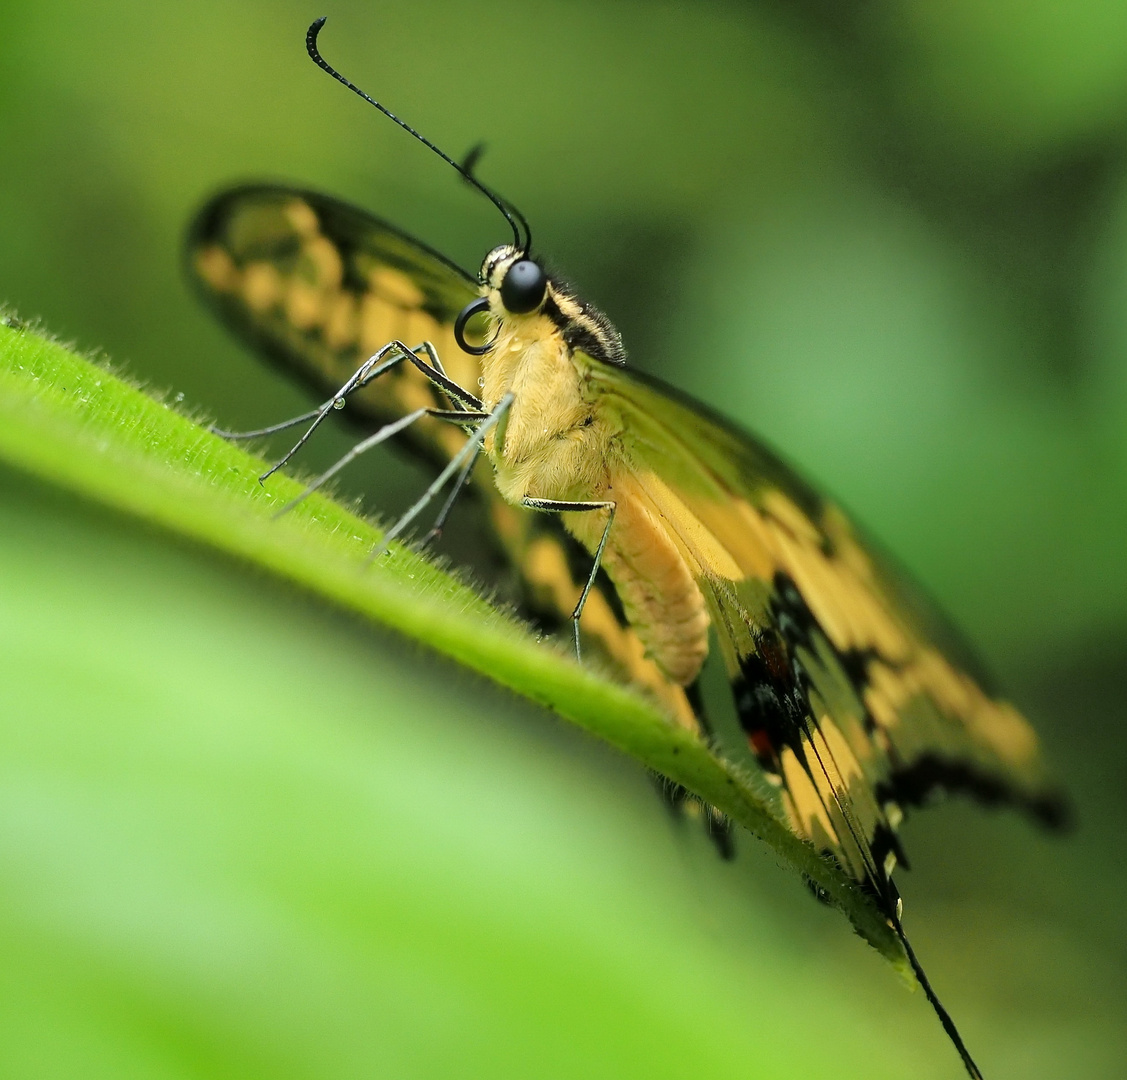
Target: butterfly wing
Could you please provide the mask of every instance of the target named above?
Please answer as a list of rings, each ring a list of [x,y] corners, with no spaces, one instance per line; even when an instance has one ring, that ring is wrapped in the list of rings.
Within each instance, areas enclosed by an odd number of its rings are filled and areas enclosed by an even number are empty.
[[[588,374],[621,437],[634,480],[695,564],[730,681],[735,712],[753,758],[780,791],[785,816],[793,830],[830,855],[894,913],[897,898],[889,874],[903,855],[895,834],[905,807],[922,804],[941,790],[964,790],[987,801],[1013,803],[1052,825],[1061,817],[1061,803],[1046,781],[1032,729],[1011,705],[990,695],[946,622],[831,502],[827,502],[770,451],[720,417],[655,380],[590,360]]]
[[[187,247],[188,272],[201,294],[228,326],[323,398],[335,392],[363,361],[394,339],[413,347],[431,341],[453,380],[473,391],[480,375],[479,360],[456,347],[452,330],[456,315],[479,294],[476,282],[444,257],[384,222],[342,202],[317,193],[273,185],[248,185],[221,193],[204,206],[191,226]],[[346,408],[362,421],[385,424],[423,406],[450,407],[434,386],[415,367],[404,363],[349,398]],[[439,464],[446,461],[464,443],[465,435],[457,427],[427,418],[412,426],[404,441]]]

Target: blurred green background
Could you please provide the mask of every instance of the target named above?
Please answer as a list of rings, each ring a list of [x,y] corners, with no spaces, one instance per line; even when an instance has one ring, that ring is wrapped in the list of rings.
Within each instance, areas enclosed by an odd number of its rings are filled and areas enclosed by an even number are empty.
[[[301,395],[232,344],[194,303],[179,274],[184,223],[205,194],[242,178],[279,178],[321,188],[373,209],[474,269],[485,248],[506,238],[496,215],[428,154],[314,68],[303,55],[304,27],[326,13],[325,56],[456,156],[486,138],[482,173],[531,218],[538,246],[620,325],[634,365],[658,373],[759,432],[844,501],[942,600],[1041,731],[1048,755],[1078,803],[1079,831],[1061,841],[960,803],[913,819],[904,835],[916,869],[900,878],[914,944],[988,1077],[1121,1077],[1127,1046],[1127,932],[1121,912],[1127,799],[1127,6],[1120,1],[761,0],[754,3],[290,3],[0,3],[0,301],[235,428],[267,423],[306,407]],[[926,1005],[748,838],[734,866],[714,861],[703,838],[668,821],[638,769],[531,708],[411,647],[204,554],[0,471],[0,1070],[5,1076],[284,1077],[959,1077],[961,1067]],[[401,505],[420,475],[385,458],[359,466],[342,486],[376,509]],[[329,460],[348,438],[326,437],[310,461]]]

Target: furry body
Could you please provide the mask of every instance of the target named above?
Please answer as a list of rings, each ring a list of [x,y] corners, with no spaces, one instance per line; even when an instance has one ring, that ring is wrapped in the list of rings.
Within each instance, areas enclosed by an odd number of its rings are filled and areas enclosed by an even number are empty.
[[[695,680],[707,654],[708,617],[704,597],[697,586],[689,552],[679,544],[631,458],[614,410],[601,401],[599,383],[590,377],[591,364],[620,362],[621,347],[608,322],[587,310],[559,285],[549,283],[547,303],[529,315],[513,315],[501,303],[499,288],[507,269],[520,255],[507,247],[492,251],[483,264],[484,289],[497,330],[493,345],[483,359],[483,403],[491,412],[508,392],[515,397],[501,427],[485,441],[502,497],[516,506],[533,499],[557,503],[614,503],[614,513],[601,561],[615,586],[629,622],[658,666],[681,686]],[[608,510],[563,512],[564,527],[593,553],[598,549]],[[614,358],[592,358],[567,342],[572,327],[595,352],[602,345]]]

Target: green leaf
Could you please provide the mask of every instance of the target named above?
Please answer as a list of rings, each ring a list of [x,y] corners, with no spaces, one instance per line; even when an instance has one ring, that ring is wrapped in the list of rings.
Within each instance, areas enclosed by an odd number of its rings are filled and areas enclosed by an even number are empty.
[[[375,527],[317,493],[280,519],[274,513],[302,490],[300,483],[277,474],[265,488],[257,482],[265,463],[209,433],[177,410],[114,375],[104,364],[94,363],[29,330],[0,326],[0,460],[49,482],[258,567],[376,623],[387,625],[555,712],[713,804],[757,836],[814,883],[847,915],[858,932],[912,981],[901,943],[873,902],[842,873],[778,821],[756,781],[669,720],[638,695],[580,667],[560,649],[536,639],[521,623],[496,609],[466,585],[408,549],[397,547],[373,565],[368,557],[381,536]]]

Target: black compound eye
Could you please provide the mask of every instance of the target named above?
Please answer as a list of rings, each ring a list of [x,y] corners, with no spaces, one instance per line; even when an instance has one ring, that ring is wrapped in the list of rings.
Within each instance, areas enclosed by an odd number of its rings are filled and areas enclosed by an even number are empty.
[[[548,280],[547,276],[538,263],[529,259],[521,259],[510,266],[501,282],[500,293],[502,302],[506,310],[513,314],[525,314],[534,311],[542,302],[545,296]]]

